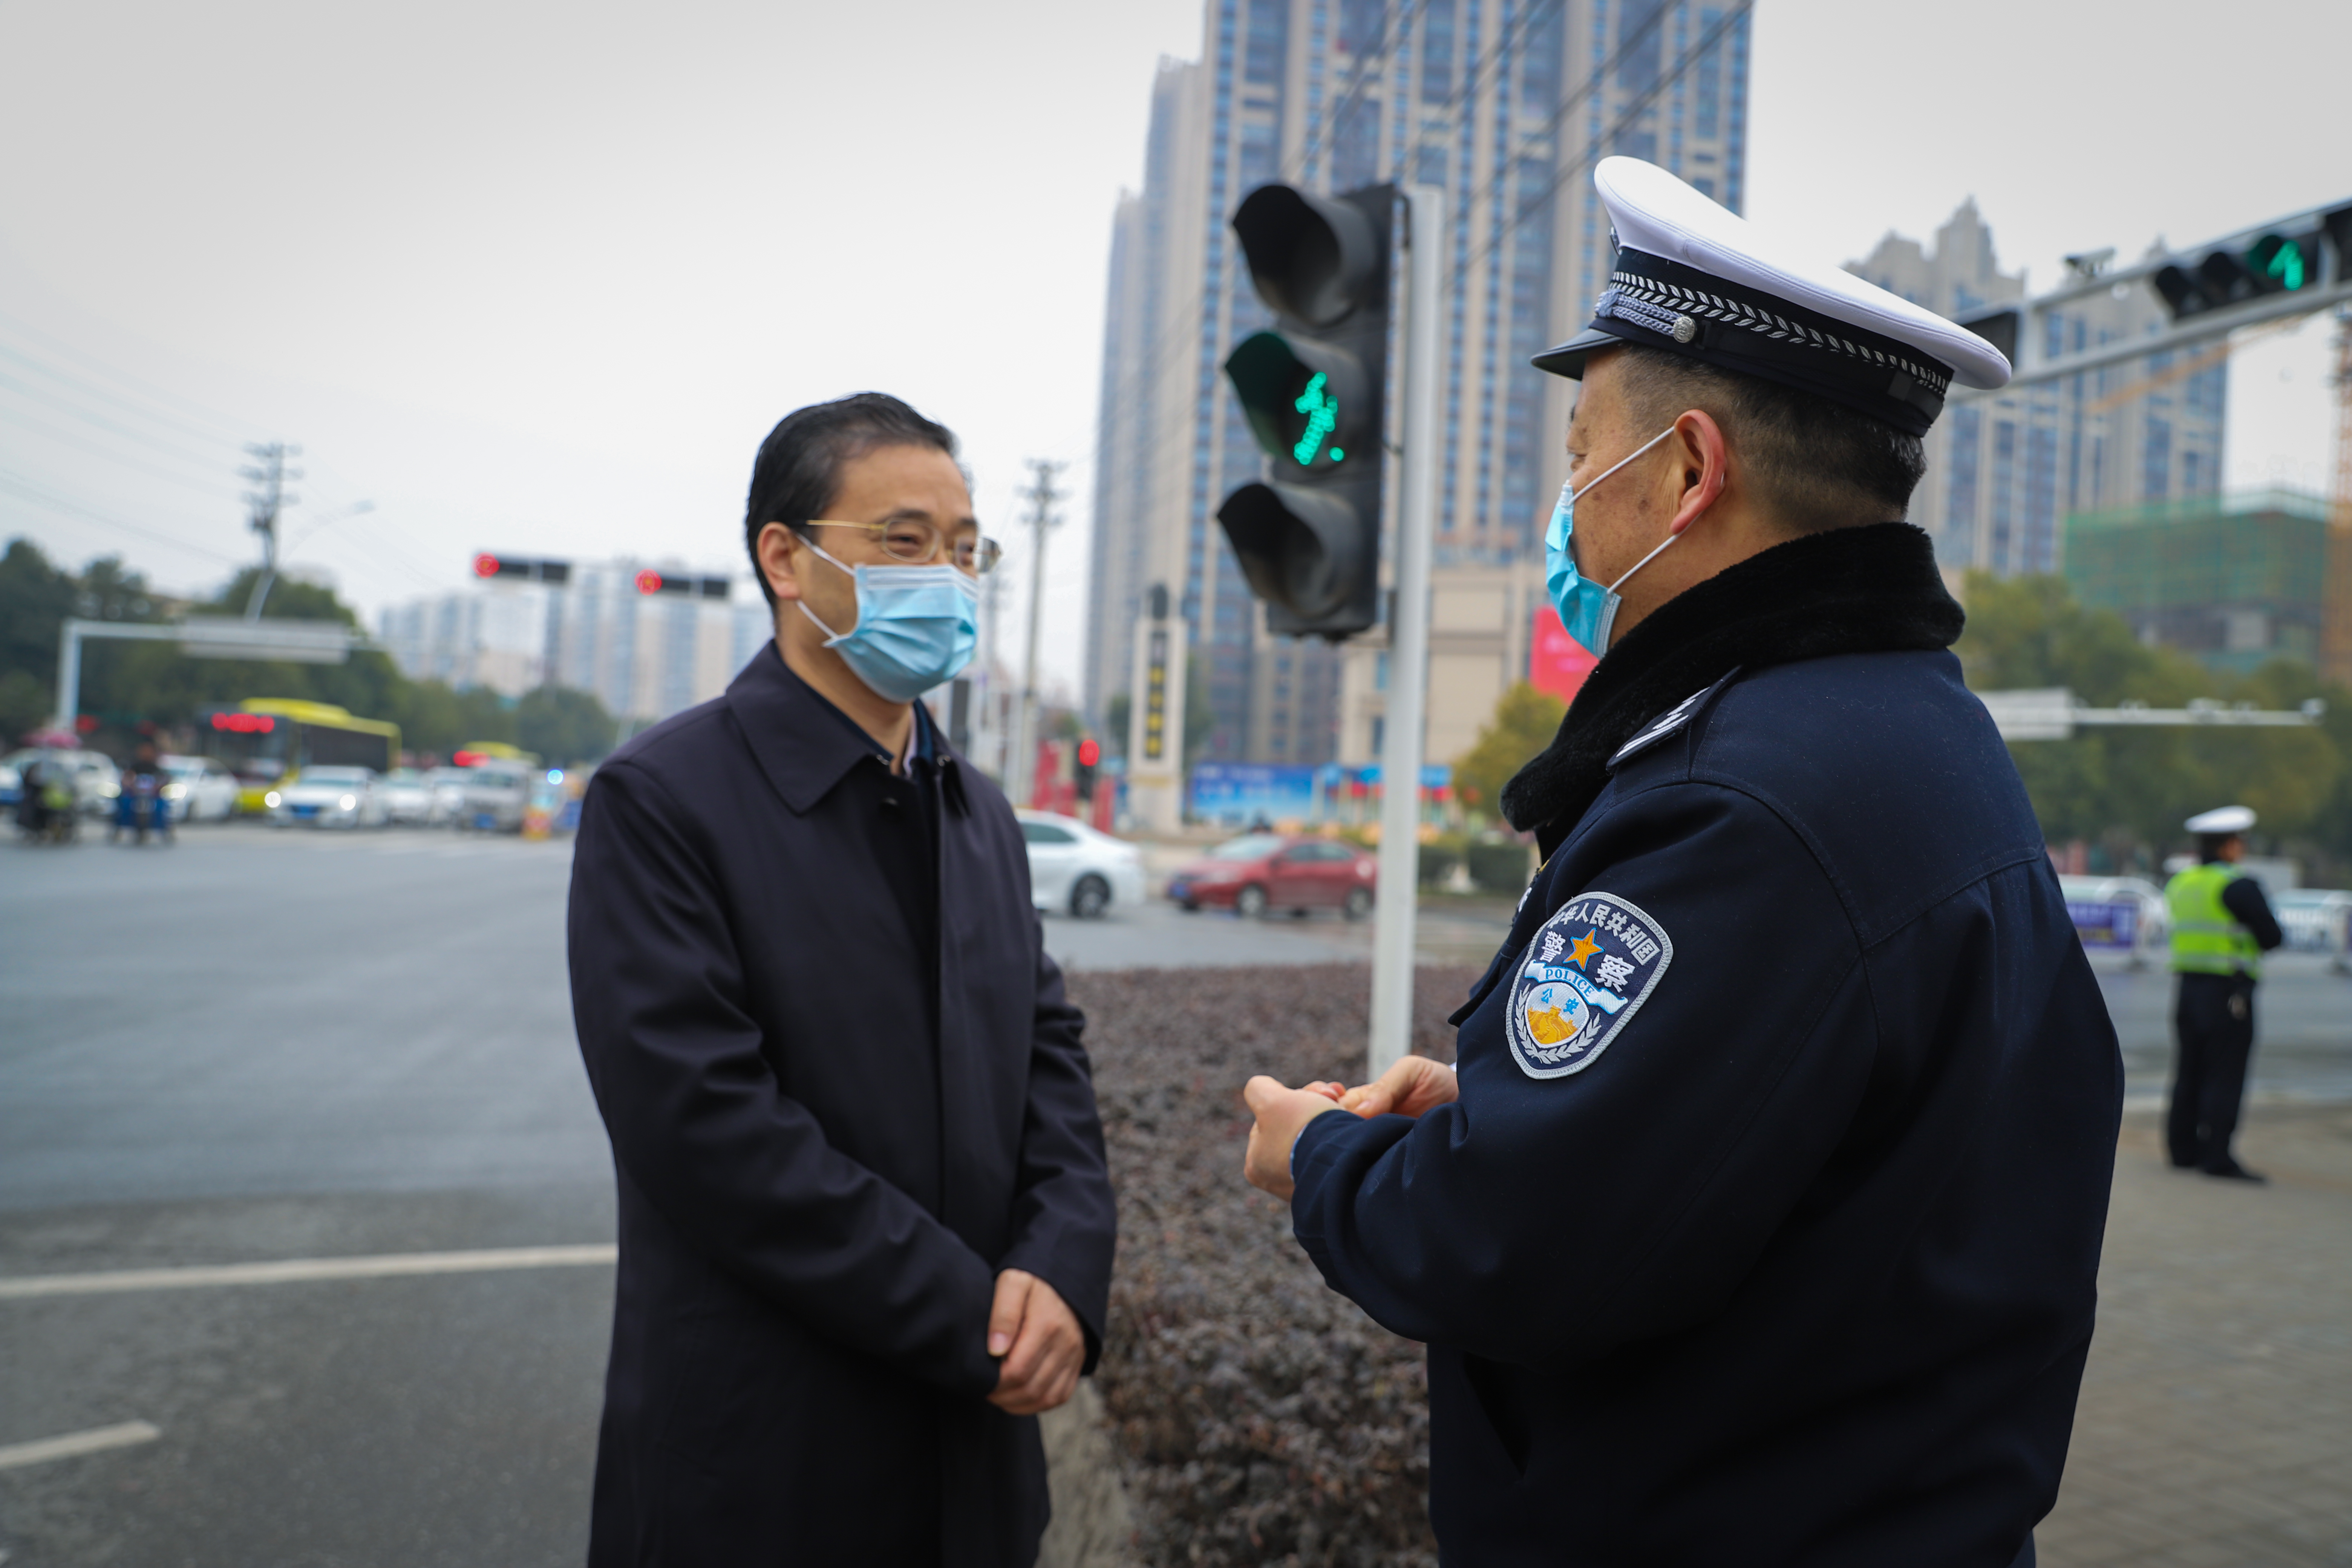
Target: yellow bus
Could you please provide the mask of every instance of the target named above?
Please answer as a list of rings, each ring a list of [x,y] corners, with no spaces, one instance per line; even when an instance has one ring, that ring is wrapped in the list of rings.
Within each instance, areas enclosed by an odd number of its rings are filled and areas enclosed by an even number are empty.
[[[196,716],[201,749],[226,763],[238,780],[240,811],[258,815],[265,810],[264,796],[281,778],[311,765],[359,765],[384,773],[396,767],[400,751],[400,729],[390,722],[358,718],[337,705],[289,699],[250,699],[236,706],[202,709]]]
[[[528,768],[536,768],[541,761],[537,754],[503,742],[478,741],[467,742],[451,754],[451,765],[461,767],[468,767],[489,762],[502,762],[517,763]]]

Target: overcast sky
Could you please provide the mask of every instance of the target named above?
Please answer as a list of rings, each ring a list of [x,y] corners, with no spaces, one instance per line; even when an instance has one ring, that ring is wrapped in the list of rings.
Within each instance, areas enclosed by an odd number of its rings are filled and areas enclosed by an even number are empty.
[[[741,493],[760,436],[791,407],[867,386],[893,390],[961,433],[984,519],[1007,531],[1026,458],[1063,458],[1075,493],[1049,555],[1046,657],[1064,679],[1076,671],[1108,228],[1118,190],[1139,184],[1149,87],[1160,56],[1198,53],[1200,0],[894,5],[520,4],[85,5],[0,5],[0,535],[26,533],[69,564],[116,550],[174,591],[207,590],[255,554],[232,472],[242,439],[299,441],[309,476],[284,531],[293,564],[321,568],[367,610],[461,583],[476,549],[584,558],[632,552],[723,570],[739,562]],[[2066,251],[2197,240],[2352,194],[2340,131],[2341,61],[2352,56],[2352,7],[2245,0],[2229,8],[1986,0],[1967,8],[1760,0],[1750,86],[1750,213],[1815,232],[1833,257],[1860,258],[1890,228],[1924,238],[1970,195],[1993,226],[2001,262],[2047,287]],[[2325,486],[2330,452],[2325,323],[2242,353],[2231,378],[2229,482]]]

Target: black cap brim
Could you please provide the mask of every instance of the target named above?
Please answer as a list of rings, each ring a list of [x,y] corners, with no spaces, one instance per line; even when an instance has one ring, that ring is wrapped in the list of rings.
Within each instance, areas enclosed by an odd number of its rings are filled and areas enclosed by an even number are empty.
[[[1627,340],[1596,327],[1589,327],[1573,338],[1533,358],[1530,363],[1538,370],[1574,380],[1581,380],[1586,362],[1591,353],[1601,348],[1620,345]]]

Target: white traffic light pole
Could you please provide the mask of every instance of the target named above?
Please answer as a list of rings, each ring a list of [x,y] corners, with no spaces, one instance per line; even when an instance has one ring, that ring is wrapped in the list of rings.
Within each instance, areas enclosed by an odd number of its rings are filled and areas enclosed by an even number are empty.
[[[1375,1078],[1409,1052],[1413,1006],[1420,782],[1423,756],[1431,566],[1438,474],[1439,295],[1445,201],[1440,187],[1415,185],[1406,188],[1409,291],[1404,329],[1405,353],[1398,546],[1394,562],[1381,768],[1382,803],[1369,1058],[1369,1074]]]

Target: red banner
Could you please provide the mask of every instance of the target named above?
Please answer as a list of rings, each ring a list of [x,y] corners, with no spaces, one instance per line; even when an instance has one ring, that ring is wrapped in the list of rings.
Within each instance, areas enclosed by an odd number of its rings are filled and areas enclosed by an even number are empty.
[[[1568,635],[1555,607],[1546,603],[1535,612],[1531,632],[1528,681],[1538,689],[1569,702],[1572,699],[1599,659]]]

